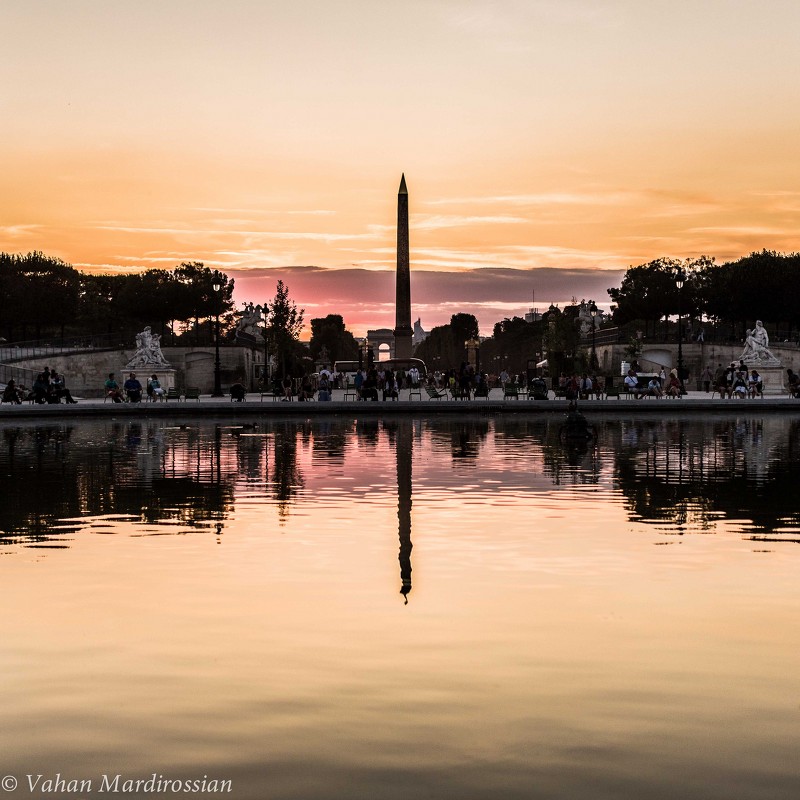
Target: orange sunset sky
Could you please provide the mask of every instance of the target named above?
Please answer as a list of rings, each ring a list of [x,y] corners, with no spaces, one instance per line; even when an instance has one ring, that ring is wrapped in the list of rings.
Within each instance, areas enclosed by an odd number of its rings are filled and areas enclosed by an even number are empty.
[[[800,250],[800,80],[800,2],[793,0],[606,1],[598,0],[283,0],[279,2],[128,0],[3,0],[0,11],[3,46],[0,50],[0,251],[42,250],[87,271],[128,271],[196,259],[236,278],[238,303],[270,299],[281,277],[308,318],[338,312],[358,336],[368,327],[393,326],[396,198],[401,172],[409,182],[413,314],[427,330],[461,310],[476,314],[486,335],[497,320],[527,311],[534,290],[538,307],[585,297],[608,306],[607,287],[618,285],[624,269],[662,255],[684,258],[707,254],[721,262],[763,247],[785,252]]]

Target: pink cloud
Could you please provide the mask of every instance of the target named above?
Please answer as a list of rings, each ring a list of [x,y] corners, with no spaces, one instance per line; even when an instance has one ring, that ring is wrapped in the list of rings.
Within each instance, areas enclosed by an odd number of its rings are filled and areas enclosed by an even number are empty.
[[[450,316],[457,312],[473,313],[478,318],[483,334],[489,334],[494,323],[505,318],[526,313],[531,306],[534,290],[538,309],[543,310],[552,302],[562,306],[574,297],[592,299],[607,308],[608,302],[607,288],[619,285],[625,271],[542,268],[521,269],[489,268],[452,272],[416,270],[411,269],[412,318],[420,317],[426,329],[449,322]],[[235,299],[239,303],[248,302],[261,303],[274,297],[277,280],[283,280],[288,287],[291,298],[306,311],[306,320],[332,313],[342,314],[348,328],[360,336],[369,328],[394,327],[395,273],[391,271],[352,269],[333,270],[310,266],[287,267],[228,272],[236,281]]]

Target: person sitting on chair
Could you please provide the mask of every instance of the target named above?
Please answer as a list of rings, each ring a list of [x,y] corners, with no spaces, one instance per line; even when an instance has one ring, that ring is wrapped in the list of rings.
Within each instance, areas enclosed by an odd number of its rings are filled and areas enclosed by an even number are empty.
[[[743,398],[747,396],[748,389],[744,378],[741,373],[737,372],[732,387],[731,397]]]
[[[791,369],[787,369],[787,378],[788,388],[791,396],[795,398],[800,397],[800,377]]]
[[[324,369],[320,374],[318,385],[318,399],[321,401],[331,401],[331,379],[326,375]]]
[[[2,401],[17,404],[22,404],[22,399],[21,394],[17,387],[13,378],[8,380],[8,382],[2,394]]]
[[[140,382],[136,378],[135,373],[131,372],[123,387],[130,403],[137,403],[141,401],[142,393],[142,387]]]
[[[51,373],[51,393],[57,398],[60,403],[60,397],[64,397],[67,404],[76,404],[77,402],[72,396],[65,384],[64,377],[53,370]]]
[[[232,401],[238,402],[242,402],[245,400],[246,390],[244,386],[241,382],[237,382],[232,384],[230,388],[230,394]]]
[[[678,374],[676,369],[671,370],[666,389],[666,394],[672,397],[680,397],[682,394],[682,390]]]
[[[123,397],[113,372],[109,373],[108,377],[104,384],[107,395],[113,402],[118,403],[123,402]]]
[[[763,396],[763,381],[757,370],[753,369],[751,372],[748,379],[748,393],[751,398],[754,398],[758,396]]]
[[[31,389],[31,398],[38,404],[44,404],[48,402],[48,395],[50,391],[49,374],[49,367],[41,373],[37,374]]]
[[[161,386],[156,374],[153,374],[147,381],[147,390],[148,399],[155,401],[164,396],[166,391]]]
[[[373,367],[368,371],[361,388],[361,399],[366,400],[378,401],[378,375],[377,370]]]
[[[626,391],[640,399],[644,396],[639,387],[637,375],[633,369],[629,369],[626,377],[624,381]]]
[[[657,377],[653,376],[648,383],[646,392],[648,396],[653,396],[659,398],[661,398],[663,394],[660,381]]]
[[[298,401],[308,401],[313,400],[314,390],[313,382],[311,376],[303,372],[300,383],[300,388],[298,394]]]

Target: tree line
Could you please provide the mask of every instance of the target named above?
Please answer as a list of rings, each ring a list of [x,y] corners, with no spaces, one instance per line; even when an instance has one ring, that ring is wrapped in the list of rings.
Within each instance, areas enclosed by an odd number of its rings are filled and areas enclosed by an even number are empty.
[[[640,323],[645,335],[655,331],[660,320],[680,314],[690,320],[704,319],[727,326],[732,338],[743,338],[745,329],[757,319],[762,319],[769,328],[789,333],[800,328],[800,305],[797,288],[800,284],[800,253],[780,254],[774,251],[762,250],[736,260],[718,265],[708,256],[684,260],[661,258],[627,270],[620,287],[607,289],[613,303],[612,309],[614,324],[627,325]],[[680,290],[676,281],[677,274],[685,276],[685,282]]]
[[[214,317],[221,316],[222,339],[234,339],[236,322],[232,297],[235,280],[198,262],[183,262],[172,270],[154,269],[120,275],[82,273],[59,259],[35,252],[26,255],[0,253],[0,334],[8,341],[60,336],[117,333],[127,338],[148,324],[163,335],[165,344],[209,343]],[[800,254],[782,254],[765,250],[717,266],[710,257],[683,260],[662,258],[628,269],[620,286],[607,289],[613,304],[611,325],[641,328],[648,336],[661,321],[681,313],[684,319],[704,319],[728,325],[732,336],[741,338],[757,317],[774,330],[800,330],[800,305],[796,288],[800,283]],[[562,309],[552,306],[535,322],[514,316],[495,323],[491,337],[484,339],[480,349],[481,368],[488,372],[523,372],[531,361],[544,356],[570,370],[590,367],[579,329],[579,303],[574,300]],[[275,296],[263,304],[267,350],[277,357],[279,371],[297,374],[312,367],[314,361],[355,360],[358,356],[358,342],[337,313],[310,320],[311,339],[309,348],[298,342],[305,316],[290,297],[288,288],[279,280]],[[466,357],[465,342],[478,337],[479,323],[473,314],[453,314],[449,324],[435,327],[414,353],[433,369],[457,368]],[[680,290],[675,278],[679,273],[685,278]],[[222,289],[213,290],[217,280]]]
[[[151,269],[136,273],[118,274],[92,274],[80,272],[65,262],[39,252],[24,254],[0,253],[0,331],[7,341],[116,333],[127,337],[149,324],[165,337],[165,341],[188,340],[201,334],[215,315],[228,316],[233,308],[232,295],[235,280],[198,262],[182,263],[171,270]],[[214,291],[214,282],[219,281],[220,290]]]

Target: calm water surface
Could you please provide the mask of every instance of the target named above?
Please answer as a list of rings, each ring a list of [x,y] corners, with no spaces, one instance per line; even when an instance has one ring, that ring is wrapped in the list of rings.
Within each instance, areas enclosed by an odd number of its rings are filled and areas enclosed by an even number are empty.
[[[800,424],[782,416],[597,420],[597,443],[563,447],[558,438],[559,419],[476,417],[459,419],[323,420],[288,419],[247,425],[111,421],[40,427],[0,426],[0,665],[0,773],[20,780],[8,797],[97,795],[102,777],[231,780],[233,798],[267,798],[797,798],[800,791],[800,512]],[[91,792],[30,793],[25,775],[56,777],[92,780]],[[169,790],[128,796],[175,796]]]

